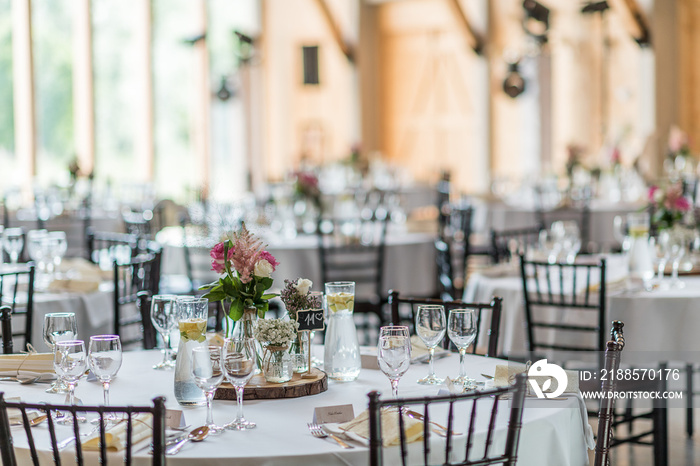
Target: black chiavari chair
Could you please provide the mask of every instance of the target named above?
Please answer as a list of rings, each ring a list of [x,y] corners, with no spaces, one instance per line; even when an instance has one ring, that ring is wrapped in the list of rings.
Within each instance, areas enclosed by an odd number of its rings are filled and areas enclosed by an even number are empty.
[[[511,259],[513,253],[525,255],[529,249],[537,247],[540,233],[544,227],[541,225],[535,226],[511,229],[498,230],[492,229],[490,233],[491,245],[491,256],[493,263],[499,263],[507,261]]]
[[[129,346],[140,342],[146,350],[155,346],[155,332],[150,317],[150,304],[145,306],[139,297],[139,293],[144,291],[153,296],[158,293],[157,285],[159,278],[159,254],[143,254],[124,264],[113,262],[114,280],[113,321],[113,333],[121,337],[122,345],[125,349]]]
[[[121,263],[127,262],[138,255],[139,251],[139,238],[131,234],[107,232],[98,232],[88,228],[86,238],[86,247],[88,260],[96,264],[107,262],[111,263],[116,260]]]
[[[76,439],[81,439],[80,424],[77,420],[78,413],[97,413],[99,421],[96,434],[99,438],[99,464],[108,464],[108,450],[106,438],[106,429],[110,426],[105,421],[105,414],[111,413],[122,414],[126,425],[126,443],[124,453],[118,457],[112,456],[113,462],[130,465],[133,461],[133,435],[135,423],[150,422],[149,429],[152,429],[152,455],[151,464],[157,466],[165,466],[165,398],[159,397],[153,399],[153,406],[101,406],[67,405],[40,403],[12,402],[5,400],[4,393],[0,392],[0,448],[0,456],[3,466],[16,466],[18,463],[13,445],[13,438],[19,431],[12,432],[8,410],[17,410],[20,414],[24,434],[27,439],[29,453],[33,466],[39,466],[43,456],[37,445],[43,440],[38,437],[38,432],[46,432],[46,430],[31,428],[28,412],[37,411],[47,415],[48,435],[51,447],[50,454],[55,464],[61,465],[61,453],[57,439],[55,422],[51,414],[57,410],[72,414],[74,421],[71,427]],[[81,440],[74,443],[74,460],[76,464],[85,464],[84,449]],[[150,414],[150,420],[141,416]]]
[[[2,335],[2,354],[13,354],[12,320],[12,309],[8,306],[2,306],[0,309],[0,331]]]
[[[410,413],[412,407],[422,407],[423,426],[422,441],[422,458],[410,458],[404,416],[397,415],[399,428],[399,448],[402,465],[413,464],[439,464],[443,465],[480,466],[495,464],[514,466],[517,461],[517,455],[526,389],[526,374],[517,374],[514,386],[469,392],[464,394],[454,394],[421,398],[380,399],[380,394],[375,391],[369,393],[369,410],[370,452],[369,465],[380,466],[384,463],[384,453],[381,420],[383,409],[393,409],[402,413]],[[431,416],[431,407],[448,404],[446,422],[439,418],[446,428],[444,443],[444,455],[431,450],[431,442],[432,430],[429,423],[438,416]],[[503,450],[492,451],[496,433],[496,413],[503,398],[511,395],[509,418],[505,438]],[[475,429],[477,405],[490,410],[490,420],[484,438],[475,442]],[[464,455],[456,453],[454,431],[457,417],[468,420],[467,432],[464,438]]]
[[[0,305],[5,305],[10,307],[13,317],[15,320],[14,328],[9,339],[10,341],[15,337],[23,337],[23,343],[19,348],[26,348],[27,344],[32,344],[32,333],[34,300],[35,268],[34,264],[30,262],[25,264],[18,264],[10,270],[0,271]],[[21,316],[24,320],[24,325],[18,330],[19,325],[16,319]],[[3,333],[3,339],[8,337]]]

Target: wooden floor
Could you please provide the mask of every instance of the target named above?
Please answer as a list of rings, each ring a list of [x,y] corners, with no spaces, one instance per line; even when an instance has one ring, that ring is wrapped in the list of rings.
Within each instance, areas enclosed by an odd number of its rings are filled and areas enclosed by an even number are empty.
[[[688,438],[686,434],[685,409],[673,408],[668,410],[669,435],[669,466],[700,466],[700,403],[694,411],[695,429],[693,438]],[[654,466],[652,447],[642,446],[631,446],[623,445],[613,449],[611,466]],[[589,452],[590,464],[593,465],[593,452]],[[591,420],[591,425],[596,429],[597,421]]]

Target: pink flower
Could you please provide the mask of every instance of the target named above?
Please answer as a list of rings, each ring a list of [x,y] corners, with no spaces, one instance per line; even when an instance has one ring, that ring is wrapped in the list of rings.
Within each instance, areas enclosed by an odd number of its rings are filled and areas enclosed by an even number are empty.
[[[685,212],[686,211],[690,210],[690,203],[687,198],[683,197],[682,197],[675,199],[674,208],[677,210]]]
[[[266,260],[272,267],[273,272],[279,264],[276,260],[274,256],[266,250],[262,250],[259,254],[258,259],[261,260]]]
[[[225,249],[224,242],[221,242],[214,246],[210,252],[210,255],[212,259],[212,270],[220,274],[225,272],[225,266],[224,253]],[[233,259],[234,250],[232,246],[228,252],[228,260],[229,262]]]
[[[649,188],[648,195],[648,199],[650,202],[654,202],[656,201],[655,197],[655,193],[659,190],[659,187],[655,185],[653,185]]]
[[[677,153],[679,152],[688,146],[688,137],[686,133],[676,126],[672,126],[670,130],[669,138],[668,142],[669,150],[673,153]]]

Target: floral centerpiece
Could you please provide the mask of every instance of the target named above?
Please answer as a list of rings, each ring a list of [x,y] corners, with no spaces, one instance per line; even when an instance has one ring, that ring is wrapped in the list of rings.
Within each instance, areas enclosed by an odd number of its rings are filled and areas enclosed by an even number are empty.
[[[298,171],[293,174],[295,179],[294,188],[295,194],[300,197],[310,200],[316,207],[320,209],[321,201],[321,194],[318,177],[313,172],[305,171]]]
[[[303,278],[299,278],[295,281],[284,279],[285,286],[280,294],[280,298],[284,304],[290,319],[296,320],[297,312],[301,310],[318,309],[322,307],[321,296],[310,291],[313,284],[311,280]],[[295,367],[295,371],[300,373],[308,371],[308,363],[307,352],[309,349],[306,342],[302,341],[302,335],[298,334],[292,342],[290,350]]]
[[[208,290],[204,297],[212,301],[221,301],[230,303],[228,315],[232,320],[237,322],[242,319],[250,324],[247,329],[243,328],[244,336],[252,338],[252,322],[257,316],[263,319],[269,307],[269,299],[278,296],[274,293],[267,293],[273,282],[271,275],[279,264],[271,253],[265,250],[262,241],[247,230],[246,225],[242,224],[240,231],[233,233],[230,237],[214,246],[210,253],[212,260],[212,270],[223,275],[218,281],[202,286],[201,290]],[[230,335],[228,319],[226,325],[226,334]]]
[[[653,208],[653,214],[651,220],[652,224],[659,230],[672,228],[676,224],[681,222],[685,213],[689,211],[691,206],[689,202],[682,194],[683,189],[681,183],[677,182],[664,188],[654,185],[649,189],[648,198]]]
[[[262,370],[268,382],[281,383],[288,381],[292,378],[293,367],[289,353],[287,351],[289,343],[296,338],[298,326],[298,322],[290,320],[274,319],[263,319],[259,320],[254,333],[256,339],[265,346],[265,353],[262,360]]]

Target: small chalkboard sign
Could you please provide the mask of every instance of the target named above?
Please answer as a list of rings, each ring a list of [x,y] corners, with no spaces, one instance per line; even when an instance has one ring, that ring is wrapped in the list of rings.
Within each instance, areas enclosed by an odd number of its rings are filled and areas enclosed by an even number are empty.
[[[297,320],[299,324],[298,332],[307,331],[322,330],[325,328],[324,315],[323,309],[311,309],[309,310],[303,310],[297,311]]]

